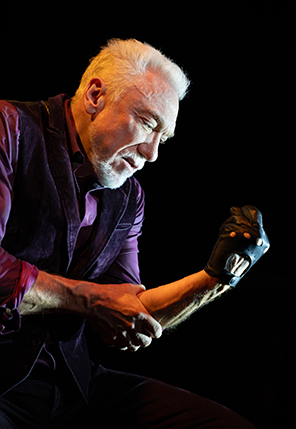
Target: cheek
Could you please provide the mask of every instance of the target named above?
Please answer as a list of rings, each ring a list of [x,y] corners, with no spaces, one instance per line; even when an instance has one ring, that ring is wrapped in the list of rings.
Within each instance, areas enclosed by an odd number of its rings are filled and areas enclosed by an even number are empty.
[[[108,145],[110,150],[114,154],[124,149],[137,144],[142,141],[142,134],[137,126],[131,121],[126,121],[125,123],[121,123],[119,127],[114,129],[110,134],[108,139],[109,143]]]
[[[110,126],[92,123],[89,128],[90,145],[97,156],[103,159],[107,159],[111,157],[116,151],[117,146],[120,144],[120,133],[117,133],[117,130],[111,127]]]
[[[135,122],[131,117],[117,117],[112,121],[103,121],[99,124],[91,123],[89,131],[90,129],[91,144],[97,155],[106,160],[116,156],[121,151],[126,148],[143,142],[143,130]]]
[[[127,116],[118,123],[118,127],[116,130],[117,133],[125,137],[125,139],[129,139],[131,140],[139,134],[139,127],[135,121],[132,117]]]

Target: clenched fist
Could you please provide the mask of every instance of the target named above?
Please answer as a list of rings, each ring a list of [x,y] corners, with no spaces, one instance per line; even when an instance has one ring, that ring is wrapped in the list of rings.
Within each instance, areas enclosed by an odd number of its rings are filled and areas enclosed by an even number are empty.
[[[224,222],[219,231],[219,237],[215,245],[209,260],[204,270],[211,276],[219,278],[223,283],[234,287],[253,265],[259,260],[262,255],[268,251],[270,244],[267,236],[263,228],[262,213],[252,205],[246,205],[241,208],[233,207],[230,210],[231,216]]]

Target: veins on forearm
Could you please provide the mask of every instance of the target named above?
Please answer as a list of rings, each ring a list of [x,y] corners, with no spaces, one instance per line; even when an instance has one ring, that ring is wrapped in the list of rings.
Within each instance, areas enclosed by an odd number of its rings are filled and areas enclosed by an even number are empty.
[[[217,284],[215,288],[201,293],[196,293],[191,296],[187,297],[171,306],[171,308],[168,307],[164,313],[163,310],[157,311],[152,315],[162,326],[165,329],[177,326],[180,323],[188,319],[194,312],[223,294],[226,290],[230,289],[228,285]]]

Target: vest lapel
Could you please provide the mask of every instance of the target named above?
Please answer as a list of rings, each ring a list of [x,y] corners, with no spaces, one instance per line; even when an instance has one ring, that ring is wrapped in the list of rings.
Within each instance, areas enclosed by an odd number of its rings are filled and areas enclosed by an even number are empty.
[[[120,188],[115,190],[105,189],[100,192],[100,201],[99,205],[98,216],[95,222],[90,244],[80,256],[78,261],[74,261],[73,268],[69,274],[70,277],[75,278],[85,278],[88,272],[96,262],[96,272],[104,272],[105,268],[109,266],[114,259],[114,250],[110,245],[113,235],[125,212],[130,198],[131,190],[131,181],[127,180],[125,184]],[[118,249],[116,249],[118,254]]]
[[[66,122],[64,110],[64,103],[65,97],[49,98],[49,126],[47,130],[47,137],[46,142],[48,159],[52,174],[60,199],[67,223],[67,237],[68,263],[68,268],[72,258],[80,224],[80,218],[77,204],[77,200],[71,165],[67,148]]]

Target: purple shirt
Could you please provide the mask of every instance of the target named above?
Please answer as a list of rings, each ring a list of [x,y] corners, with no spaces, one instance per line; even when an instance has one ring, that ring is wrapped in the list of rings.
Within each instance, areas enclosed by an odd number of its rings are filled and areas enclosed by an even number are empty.
[[[99,205],[99,193],[104,189],[101,185],[98,189],[99,183],[91,164],[84,151],[77,132],[68,101],[65,107],[69,139],[69,151],[77,192],[77,202],[81,219],[81,225],[75,249],[79,257],[79,251],[89,238]],[[19,328],[19,320],[17,310],[24,296],[36,279],[39,272],[38,268],[25,261],[19,260],[0,247],[0,334],[10,332]],[[0,100],[0,242],[3,239],[13,200],[13,187],[14,179],[17,169],[17,157],[13,156],[11,148],[16,147],[20,136],[19,121],[17,110],[10,103]],[[144,217],[144,192],[138,184],[137,212],[136,219],[119,255],[102,279],[103,283],[126,283],[141,284],[138,261],[138,238],[141,233],[141,229]],[[9,324],[8,320],[14,323]]]

